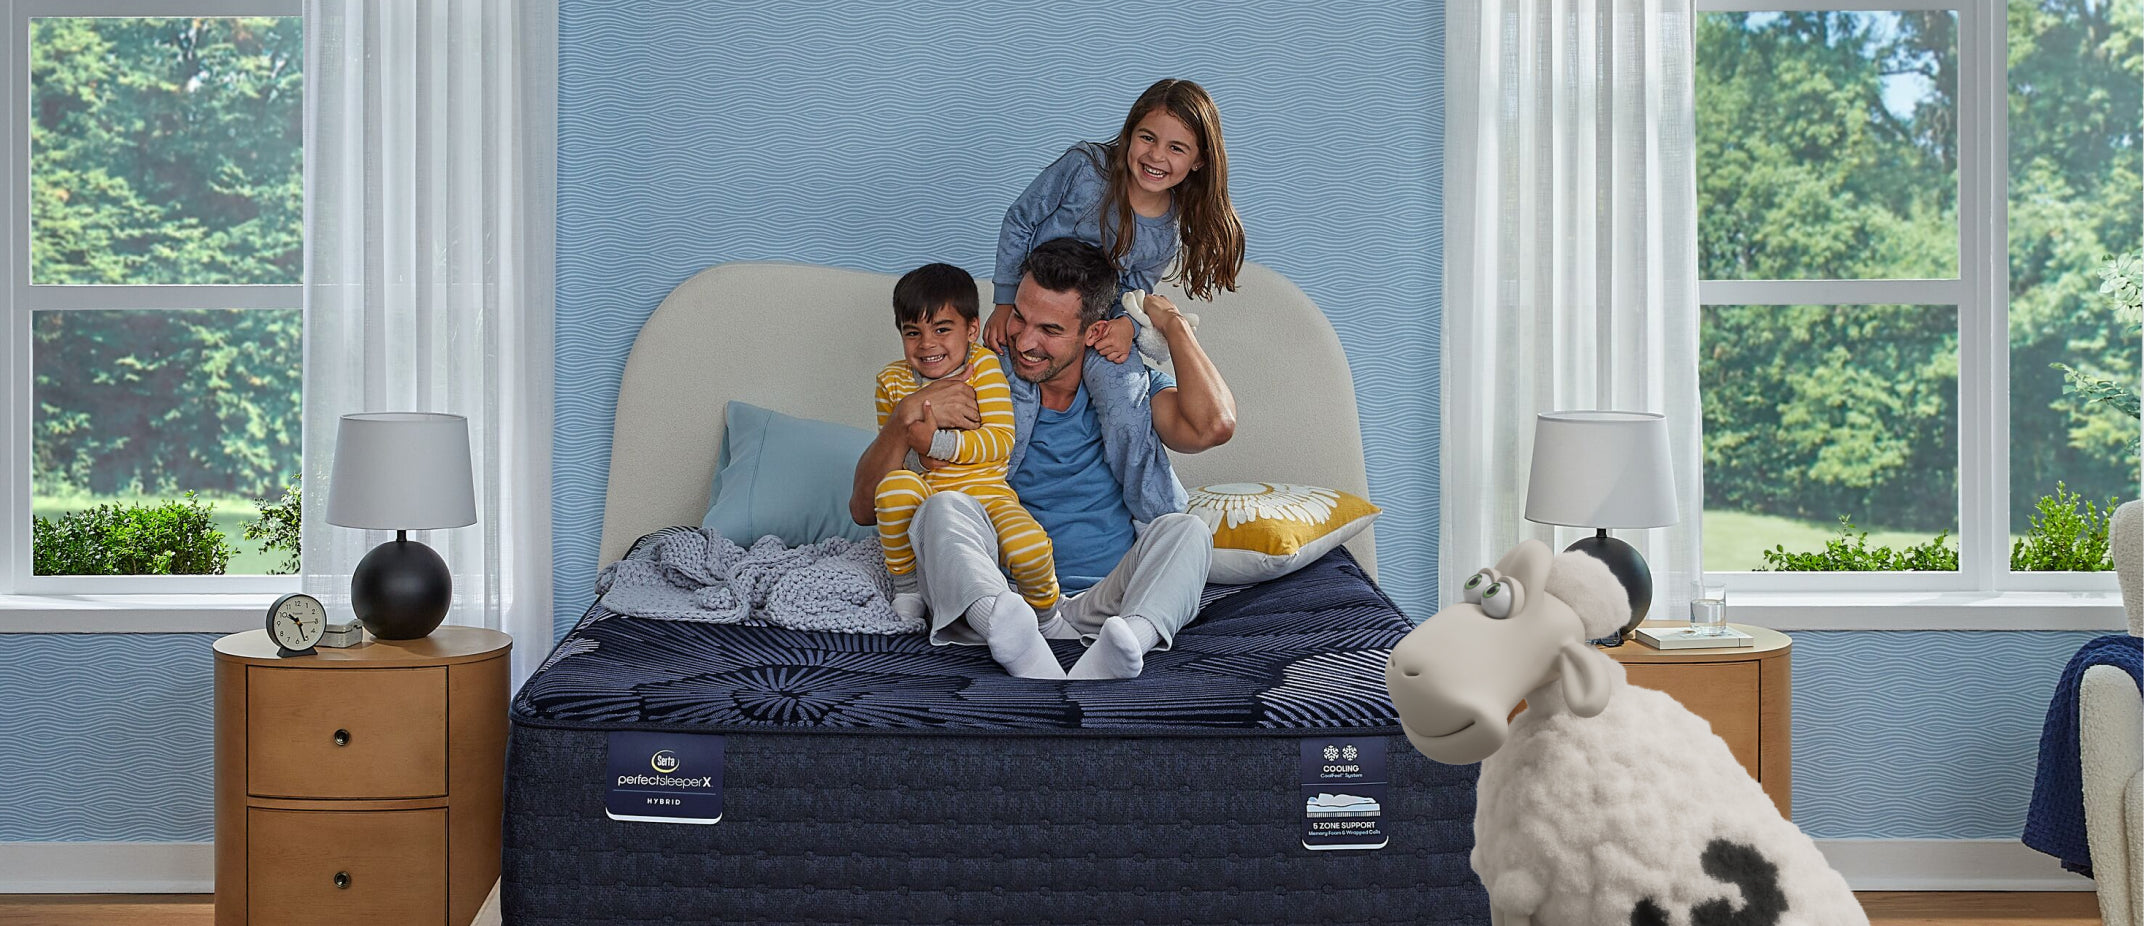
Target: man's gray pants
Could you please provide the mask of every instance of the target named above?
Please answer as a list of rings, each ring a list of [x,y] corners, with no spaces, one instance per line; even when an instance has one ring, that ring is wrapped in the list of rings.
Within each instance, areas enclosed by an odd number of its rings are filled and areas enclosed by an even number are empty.
[[[1087,591],[1060,599],[1058,614],[1084,642],[1091,643],[1107,617],[1136,615],[1148,619],[1160,634],[1158,649],[1168,649],[1175,633],[1196,617],[1212,554],[1211,529],[1196,516],[1176,512],[1152,520],[1106,577]],[[998,566],[998,537],[983,507],[974,499],[960,492],[942,492],[925,499],[913,517],[908,534],[919,565],[920,590],[931,613],[931,643],[984,643],[963,617],[970,606],[983,598],[1012,593],[1009,582]]]

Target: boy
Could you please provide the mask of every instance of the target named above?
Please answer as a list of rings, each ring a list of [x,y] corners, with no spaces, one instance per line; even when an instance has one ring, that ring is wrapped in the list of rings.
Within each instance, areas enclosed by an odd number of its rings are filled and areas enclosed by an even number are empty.
[[[947,463],[933,470],[912,461],[910,469],[895,469],[879,482],[875,497],[876,518],[887,567],[895,585],[894,610],[906,618],[922,617],[925,607],[915,574],[916,560],[907,535],[910,522],[921,501],[937,492],[958,491],[975,498],[987,512],[1000,539],[999,560],[1012,577],[1015,590],[1039,614],[1049,614],[1060,597],[1050,539],[1007,484],[1007,463],[1015,442],[1014,410],[1009,385],[994,353],[973,342],[978,330],[978,297],[974,280],[963,269],[937,262],[911,271],[897,282],[893,294],[896,326],[903,340],[904,359],[890,363],[878,373],[875,399],[878,424],[882,429],[900,401],[930,382],[955,376],[973,388],[982,425],[974,430],[932,429],[927,420],[909,428],[909,448],[916,454]]]

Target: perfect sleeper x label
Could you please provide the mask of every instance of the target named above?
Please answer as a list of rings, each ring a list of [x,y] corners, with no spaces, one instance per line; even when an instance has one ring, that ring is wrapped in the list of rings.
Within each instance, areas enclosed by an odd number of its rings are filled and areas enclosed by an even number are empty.
[[[1313,850],[1382,849],[1389,842],[1382,817],[1388,784],[1386,773],[1386,738],[1380,735],[1355,738],[1308,738],[1301,741],[1302,798],[1305,815],[1304,847]]]
[[[721,820],[724,738],[719,735],[633,732],[613,732],[609,734],[605,812],[613,820],[670,823],[714,824]]]

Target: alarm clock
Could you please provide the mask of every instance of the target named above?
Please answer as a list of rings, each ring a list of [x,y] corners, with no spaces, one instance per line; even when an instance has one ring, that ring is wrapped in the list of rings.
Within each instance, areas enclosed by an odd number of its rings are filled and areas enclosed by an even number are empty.
[[[315,646],[322,638],[326,630],[327,616],[325,607],[314,597],[301,593],[291,593],[278,598],[269,608],[266,617],[266,628],[270,639],[278,644],[278,657],[286,657],[316,654]]]

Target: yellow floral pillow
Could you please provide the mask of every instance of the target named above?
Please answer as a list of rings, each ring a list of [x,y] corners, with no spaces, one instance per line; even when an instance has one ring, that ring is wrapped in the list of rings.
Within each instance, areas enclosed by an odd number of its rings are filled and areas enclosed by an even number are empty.
[[[1363,530],[1382,512],[1380,508],[1353,494],[1323,487],[1290,484],[1234,483],[1200,487],[1189,492],[1188,511],[1204,520],[1214,533],[1214,549],[1208,581],[1227,584],[1251,583],[1285,575],[1317,559]]]

